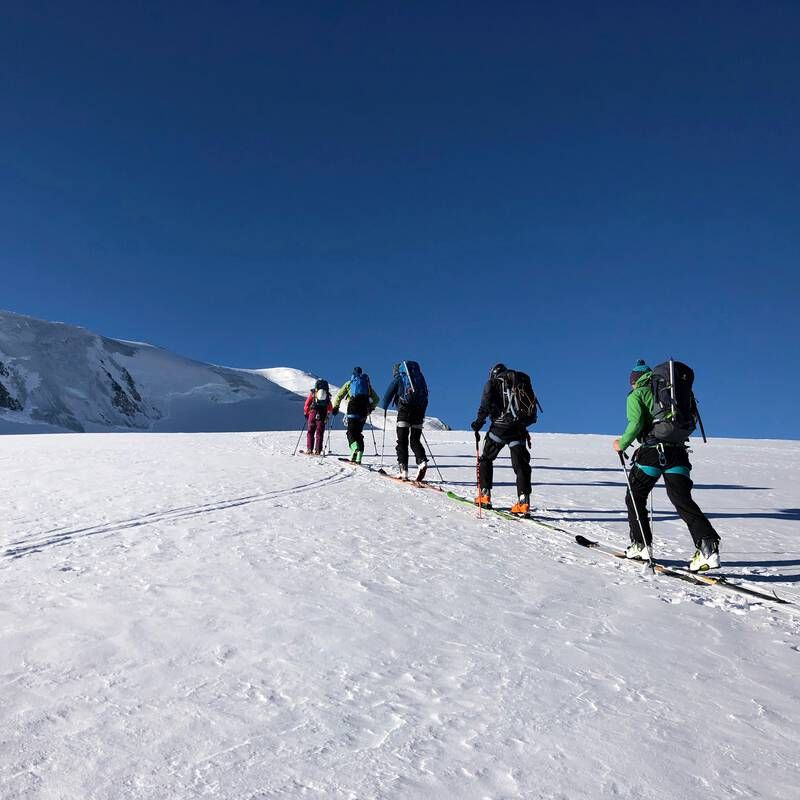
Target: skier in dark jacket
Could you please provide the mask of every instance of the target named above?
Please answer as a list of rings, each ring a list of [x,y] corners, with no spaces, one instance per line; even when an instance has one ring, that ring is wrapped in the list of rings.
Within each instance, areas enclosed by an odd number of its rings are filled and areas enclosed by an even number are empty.
[[[477,505],[491,508],[491,494],[493,483],[493,462],[504,446],[509,445],[512,464],[515,473],[518,500],[512,508],[512,513],[524,515],[529,514],[531,487],[531,472],[529,447],[530,439],[527,427],[508,413],[500,379],[507,369],[504,364],[498,363],[491,369],[488,380],[484,387],[476,419],[471,425],[478,439],[480,430],[488,416],[492,420],[485,439],[483,451],[479,460],[480,490],[475,501]]]
[[[427,385],[417,362],[405,361],[393,365],[393,376],[380,404],[381,408],[388,409],[393,403],[397,408],[397,438],[396,451],[400,478],[404,480],[408,479],[409,444],[415,456],[417,468],[414,480],[419,481],[423,480],[428,466],[426,453],[421,441],[424,418],[428,403],[428,394]]]
[[[687,568],[694,572],[719,568],[719,536],[692,497],[691,465],[686,444],[659,442],[652,434],[655,403],[651,383],[653,375],[650,367],[641,359],[635,366],[629,377],[631,388],[626,402],[627,426],[623,434],[613,442],[614,449],[622,454],[636,439],[642,444],[634,453],[630,473],[630,490],[626,492],[626,497],[631,543],[626,551],[627,558],[646,559],[652,540],[652,535],[647,510],[647,499],[658,480],[663,475],[668,497],[689,530],[697,550]],[[646,544],[641,539],[644,532]]]

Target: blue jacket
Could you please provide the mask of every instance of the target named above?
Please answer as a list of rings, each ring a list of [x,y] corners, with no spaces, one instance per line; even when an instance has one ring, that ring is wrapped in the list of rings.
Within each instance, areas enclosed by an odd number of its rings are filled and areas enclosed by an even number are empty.
[[[402,377],[398,374],[394,376],[394,377],[388,387],[379,406],[387,410],[392,404],[396,405],[403,388],[403,384]]]

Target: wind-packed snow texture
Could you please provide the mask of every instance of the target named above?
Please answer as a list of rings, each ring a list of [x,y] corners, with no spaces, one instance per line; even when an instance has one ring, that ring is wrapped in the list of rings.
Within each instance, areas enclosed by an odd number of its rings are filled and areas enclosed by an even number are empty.
[[[569,535],[477,513],[433,491],[412,488],[336,460],[291,456],[293,433],[175,435],[6,436],[0,439],[3,511],[0,533],[0,798],[117,800],[314,798],[383,799],[629,798],[639,800],[797,797],[800,753],[797,610],[643,573],[642,568],[578,547]],[[793,442],[727,440],[695,448],[696,497],[720,531],[725,574],[800,603],[797,494],[800,446]],[[577,533],[622,545],[626,538],[623,508],[624,480],[607,437],[534,435],[534,501],[544,516]],[[469,495],[475,475],[474,440],[469,433],[431,432],[428,437],[448,486]],[[655,497],[656,550],[662,560],[685,560],[691,553],[690,537],[657,489]],[[498,460],[495,502],[511,504],[514,491],[509,461]],[[332,444],[343,452],[343,434],[337,431]]]
[[[225,368],[188,359],[150,345],[110,339],[75,326],[38,320],[9,312],[0,312],[0,433],[23,433],[64,431],[97,432],[121,430],[167,432],[218,432],[275,430],[298,430],[304,422],[302,407],[305,396],[314,383],[315,377],[298,369],[250,370]],[[430,419],[429,428],[444,428],[441,422]],[[372,416],[376,426],[382,422],[382,411]]]

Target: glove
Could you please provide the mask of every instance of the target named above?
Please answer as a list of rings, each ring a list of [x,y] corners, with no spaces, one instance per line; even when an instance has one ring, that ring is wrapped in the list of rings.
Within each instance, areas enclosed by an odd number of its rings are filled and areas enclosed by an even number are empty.
[[[338,414],[339,410],[338,407],[333,407],[331,411],[332,418],[333,417],[334,417]]]
[[[477,419],[471,423],[471,427],[473,431],[477,433],[481,429],[483,425],[483,421],[478,419]]]

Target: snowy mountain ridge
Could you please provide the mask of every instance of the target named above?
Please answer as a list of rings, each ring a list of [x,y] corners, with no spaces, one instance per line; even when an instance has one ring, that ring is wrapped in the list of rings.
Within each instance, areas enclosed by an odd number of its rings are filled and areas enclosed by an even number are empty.
[[[145,431],[156,432],[222,432],[297,429],[302,422],[302,401],[317,376],[289,367],[263,370],[236,369],[213,365],[186,358],[149,344],[112,339],[73,325],[45,321],[7,311],[0,311],[0,433]],[[447,427],[431,417],[427,424],[436,430]],[[382,413],[373,420],[376,427],[382,425]]]

